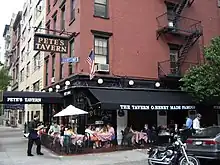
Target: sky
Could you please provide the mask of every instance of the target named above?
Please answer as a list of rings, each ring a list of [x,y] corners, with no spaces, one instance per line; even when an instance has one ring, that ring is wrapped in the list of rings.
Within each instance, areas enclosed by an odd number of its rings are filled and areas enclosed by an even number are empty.
[[[18,11],[22,11],[25,0],[1,0],[0,11],[0,61],[2,61],[3,63],[4,57],[4,43],[3,34],[5,25],[10,23],[11,18],[13,13],[16,13],[16,15]]]

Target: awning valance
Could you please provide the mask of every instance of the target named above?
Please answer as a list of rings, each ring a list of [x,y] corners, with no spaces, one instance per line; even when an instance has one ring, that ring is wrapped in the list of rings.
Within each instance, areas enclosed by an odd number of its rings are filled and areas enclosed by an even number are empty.
[[[141,90],[135,90],[125,89],[127,90],[119,89],[110,89],[112,88],[106,89],[98,89],[93,88],[95,89],[89,89],[96,99],[100,102],[101,106],[102,109],[111,110],[121,109],[128,110],[186,110],[195,109],[195,105],[191,97],[191,96],[186,93],[179,91],[173,91]]]
[[[18,91],[5,91],[4,93],[3,91],[3,96],[2,103],[5,104],[50,104],[63,103],[63,97],[61,94],[53,92],[32,92],[24,91],[26,92]]]

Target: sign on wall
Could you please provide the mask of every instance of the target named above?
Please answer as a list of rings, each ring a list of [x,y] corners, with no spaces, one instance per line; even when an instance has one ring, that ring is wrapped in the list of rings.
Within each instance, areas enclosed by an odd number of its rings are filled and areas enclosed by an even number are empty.
[[[34,38],[34,50],[41,51],[52,52],[63,53],[67,53],[68,51],[68,41],[69,41],[68,37],[59,36],[46,34],[35,33]]]
[[[173,106],[169,105],[171,106],[167,105],[169,106],[163,105],[165,106],[161,105],[120,105],[120,109],[123,110],[194,110],[195,108],[195,106],[191,106],[189,105],[190,106],[181,105]]]
[[[42,101],[42,99],[40,98],[7,98],[7,102],[10,103],[41,103]]]

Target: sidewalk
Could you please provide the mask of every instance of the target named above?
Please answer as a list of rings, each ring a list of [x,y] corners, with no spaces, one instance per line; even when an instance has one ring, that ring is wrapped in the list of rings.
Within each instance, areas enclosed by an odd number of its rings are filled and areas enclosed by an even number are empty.
[[[16,128],[0,127],[0,165],[28,165],[26,164],[35,165],[68,165],[72,164],[83,165],[111,165],[116,164],[121,165],[125,164],[126,165],[147,165],[146,157],[147,158],[146,152],[145,154],[143,150],[138,150],[124,151],[107,153],[95,154],[80,155],[74,156],[66,156],[64,157],[55,155],[47,149],[42,148],[42,152],[46,155],[42,156],[37,156],[35,153],[35,146],[33,147],[33,151],[34,157],[26,157],[27,139],[23,138],[23,133],[21,129]]]

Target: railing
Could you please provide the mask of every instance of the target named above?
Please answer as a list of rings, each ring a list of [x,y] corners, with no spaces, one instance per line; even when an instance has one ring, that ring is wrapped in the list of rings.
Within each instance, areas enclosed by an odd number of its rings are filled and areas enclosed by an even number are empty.
[[[165,77],[182,77],[188,70],[189,69],[192,67],[197,65],[197,63],[189,62],[182,62],[180,67],[180,65],[177,64],[179,63],[172,62],[169,60],[165,60],[167,61],[158,62],[158,75],[160,78]]]
[[[202,32],[202,28],[201,21],[200,21],[193,19],[177,15],[174,13],[169,13],[167,12],[161,15],[156,18],[157,19],[158,27],[158,31],[160,31],[166,29],[170,29],[172,33],[173,32],[178,33],[182,33],[189,34],[189,35],[195,32],[203,33]]]

